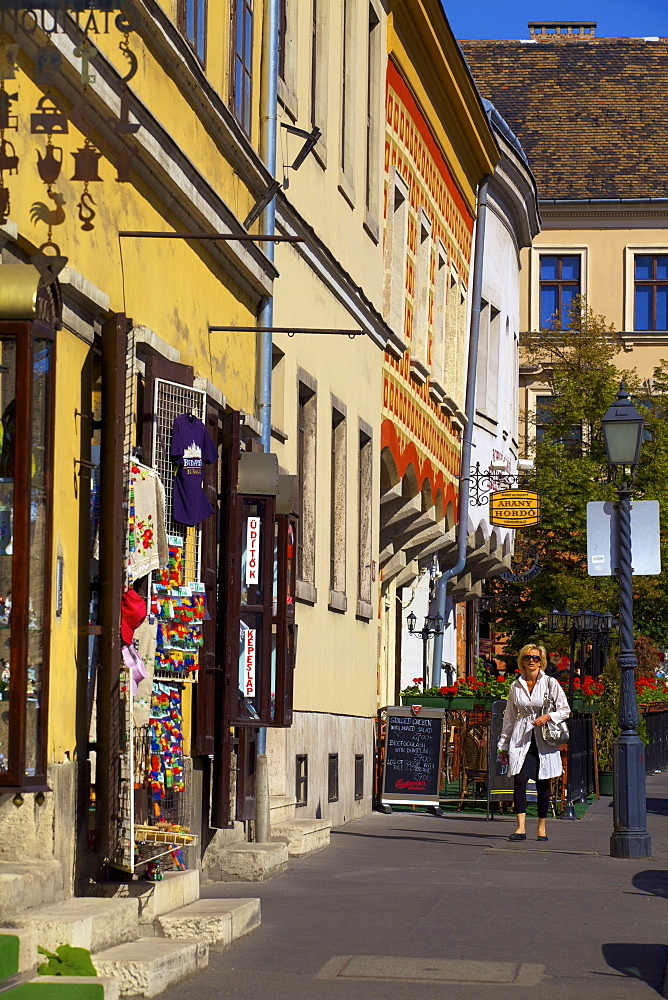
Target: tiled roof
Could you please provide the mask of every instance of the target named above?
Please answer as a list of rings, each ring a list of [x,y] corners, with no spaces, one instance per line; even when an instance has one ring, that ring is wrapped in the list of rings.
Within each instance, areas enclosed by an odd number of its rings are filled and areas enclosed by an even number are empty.
[[[556,38],[552,36],[539,42],[508,40],[473,40],[459,41],[481,94],[492,102],[520,140],[537,181],[539,199],[625,198],[668,197],[668,37],[653,41],[631,38]]]

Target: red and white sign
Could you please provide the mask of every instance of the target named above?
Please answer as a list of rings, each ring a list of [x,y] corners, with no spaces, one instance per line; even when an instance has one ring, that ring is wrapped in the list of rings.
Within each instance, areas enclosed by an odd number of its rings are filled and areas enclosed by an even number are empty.
[[[260,528],[260,517],[252,516],[247,519],[246,574],[246,585],[259,585],[260,581],[260,576],[259,572],[260,564],[260,552],[259,548]]]
[[[256,630],[251,628],[245,630],[244,643],[244,694],[246,698],[254,697],[256,693],[256,672],[255,668],[256,660]]]

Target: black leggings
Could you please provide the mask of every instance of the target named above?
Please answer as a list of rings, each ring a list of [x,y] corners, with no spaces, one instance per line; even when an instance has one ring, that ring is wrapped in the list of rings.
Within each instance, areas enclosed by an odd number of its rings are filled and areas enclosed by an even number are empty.
[[[544,819],[548,816],[550,785],[550,779],[536,779],[537,797],[538,818]],[[526,813],[526,791],[528,778],[522,776],[522,774],[514,775],[514,791],[513,795],[514,801],[515,813]]]
[[[535,733],[532,732],[531,741],[521,771],[514,778],[514,801],[515,813],[526,813],[526,796],[527,782],[531,779],[535,780],[537,792],[538,819],[544,819],[548,816],[550,785],[550,779],[538,779],[540,757],[536,741]]]

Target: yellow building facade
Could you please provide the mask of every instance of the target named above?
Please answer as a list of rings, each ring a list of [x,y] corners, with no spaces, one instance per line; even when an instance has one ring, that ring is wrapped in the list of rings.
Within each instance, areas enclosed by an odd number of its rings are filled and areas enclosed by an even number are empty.
[[[183,599],[191,611],[205,594],[214,624],[218,557],[215,515],[190,526],[177,522],[170,445],[172,426],[179,413],[201,420],[217,457],[205,468],[205,491],[215,507],[222,475],[222,421],[239,413],[240,434],[251,438],[256,402],[256,338],[252,332],[213,332],[210,326],[254,327],[260,302],[270,294],[277,271],[257,242],[248,239],[243,221],[270,180],[258,154],[261,12],[230,4],[209,7],[203,20],[192,22],[192,3],[147,7],[37,10],[3,9],[0,22],[2,264],[0,268],[0,324],[7,369],[3,374],[4,440],[9,441],[12,396],[26,390],[33,409],[23,409],[23,459],[16,446],[15,475],[6,473],[5,519],[29,548],[3,547],[4,630],[7,634],[2,697],[10,704],[2,758],[1,858],[56,858],[65,890],[106,861],[133,868],[132,825],[160,817],[191,827],[192,816],[181,815],[178,793],[184,783],[193,797],[201,796],[202,762],[218,754],[213,625],[196,623],[198,649],[163,645],[162,670],[143,697],[146,719],[131,722],[134,667],[125,660],[119,629],[123,592],[133,590],[152,617],[164,614],[155,589],[161,570],[130,571],[144,541],[153,548],[152,535],[142,534],[133,463],[157,471],[165,490],[172,581],[191,590]],[[152,769],[150,746],[148,714],[172,690],[180,735]],[[235,77],[237,22],[252,56]],[[233,233],[247,239],[206,239],[196,236]],[[30,582],[22,591],[15,581],[23,566]],[[33,449],[32,481],[25,458]],[[134,773],[127,738],[134,739]],[[24,463],[22,494],[17,479]]]

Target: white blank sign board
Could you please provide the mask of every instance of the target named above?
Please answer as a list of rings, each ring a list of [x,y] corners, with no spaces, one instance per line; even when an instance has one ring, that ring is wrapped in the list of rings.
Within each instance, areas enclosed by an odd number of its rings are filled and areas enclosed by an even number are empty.
[[[618,513],[614,502],[588,502],[587,507],[587,552],[588,574],[592,576],[604,576],[616,574],[618,570]],[[656,575],[661,573],[659,510],[659,502],[653,501],[631,501],[631,525],[632,571],[634,575]]]

